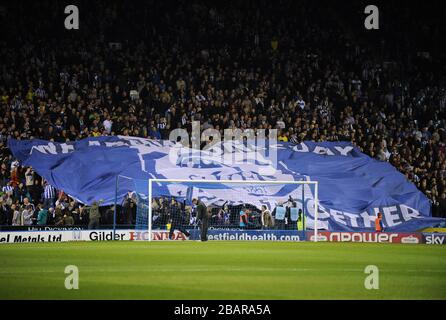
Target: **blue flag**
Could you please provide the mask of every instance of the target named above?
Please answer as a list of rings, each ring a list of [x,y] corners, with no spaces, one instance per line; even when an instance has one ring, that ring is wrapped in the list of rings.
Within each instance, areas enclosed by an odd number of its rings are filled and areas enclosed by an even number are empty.
[[[314,207],[315,193],[314,186],[305,184],[295,185],[242,185],[200,183],[199,180],[311,181],[318,181],[318,228],[334,231],[372,231],[377,213],[382,212],[384,228],[388,231],[414,231],[443,220],[431,217],[431,207],[428,198],[390,164],[372,159],[347,142],[303,142],[298,145],[280,142],[261,148],[252,148],[236,141],[223,142],[206,151],[186,148],[169,141],[156,141],[142,138],[123,136],[108,136],[83,139],[75,142],[60,143],[38,140],[23,141],[11,139],[7,142],[14,156],[25,166],[31,166],[51,184],[81,202],[88,204],[103,198],[105,204],[113,204],[116,196],[119,204],[128,192],[134,191],[147,196],[147,182],[150,178],[195,180],[193,183],[183,183],[173,187],[165,185],[154,188],[154,195],[164,195],[188,198],[199,195],[206,202],[220,205],[226,201],[234,201],[234,193],[245,202],[260,207],[263,203],[272,209],[279,203],[286,202],[291,195],[299,207],[305,211],[307,227],[314,227]]]

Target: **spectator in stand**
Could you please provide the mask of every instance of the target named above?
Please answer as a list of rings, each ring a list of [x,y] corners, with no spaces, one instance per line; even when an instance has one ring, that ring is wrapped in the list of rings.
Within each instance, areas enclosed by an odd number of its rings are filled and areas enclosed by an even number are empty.
[[[45,187],[44,185],[43,201],[44,200],[43,204],[46,209],[47,209],[54,206],[56,197],[56,189],[46,181],[44,183]]]
[[[20,183],[14,188],[13,192],[13,196],[14,200],[19,202],[22,203],[23,203],[25,199],[28,199],[29,195],[28,191],[26,189],[23,184],[24,183]]]
[[[35,208],[34,204],[30,202],[28,197],[24,197],[22,202],[24,207],[28,207],[29,206],[33,212],[35,209]]]
[[[7,194],[12,195],[14,191],[14,188],[12,186],[12,182],[7,182],[7,184],[6,185],[2,187],[2,191]]]
[[[439,200],[438,201],[438,208],[437,215],[442,217],[446,218],[446,192],[443,192]]]
[[[71,212],[66,212],[63,217],[63,225],[66,226],[73,226],[75,223],[74,218],[72,216]]]
[[[32,209],[31,205],[26,205],[28,206],[24,206],[24,208],[22,212],[22,217],[23,225],[25,226],[29,226],[33,225],[33,215],[34,213]]]
[[[101,217],[101,225],[105,225],[109,226],[113,225],[114,215],[114,206],[110,206],[112,207],[108,207],[105,211],[104,209],[103,214]]]
[[[42,201],[43,199],[43,197],[42,197],[44,189],[42,188],[41,181],[37,179],[35,179],[34,182],[34,186],[30,189],[28,189],[29,191],[30,196],[34,205],[36,205]]]
[[[34,190],[35,181],[35,177],[33,169],[30,167],[29,166],[26,170],[25,175],[25,187],[28,192],[28,193],[32,200],[33,199],[31,194],[32,194]]]
[[[230,223],[230,213],[229,208],[226,201],[218,211],[217,218],[217,224],[220,225],[229,225]]]
[[[239,216],[239,227],[244,228],[246,228],[248,225],[248,218],[247,209],[244,207],[240,209]]]
[[[261,220],[263,229],[269,229],[273,227],[274,226],[273,219],[271,213],[268,209],[266,205],[262,205]]]
[[[9,209],[7,205],[3,202],[3,199],[0,199],[0,226],[5,225],[10,225],[9,218]]]
[[[64,216],[62,210],[62,208],[60,206],[56,206],[54,210],[54,226],[63,226],[64,224]]]
[[[56,219],[56,213],[53,206],[48,209],[48,214],[47,219],[48,225],[55,225]],[[45,209],[46,209],[44,205],[43,207]]]
[[[101,217],[99,209],[100,204],[104,201],[102,199],[98,201],[94,201],[92,205],[90,207],[86,207],[88,210],[89,208],[89,220],[88,229],[96,229],[99,227],[100,223],[100,219]]]
[[[15,204],[14,203],[11,207],[12,213],[13,211],[12,226],[22,226],[23,224],[23,219],[22,214],[18,207],[17,208]]]
[[[133,225],[134,221],[133,220],[133,214],[136,209],[134,201],[132,198],[132,194],[130,192],[125,199],[122,207],[123,217],[123,224],[128,225]]]
[[[80,206],[81,207],[76,207],[74,211],[73,210],[73,215],[75,222],[76,225],[83,226],[87,226],[88,224],[88,210],[85,210],[84,207]]]
[[[42,226],[47,225],[48,214],[48,210],[42,206],[44,205],[40,203],[38,205],[38,210],[37,225],[38,225]]]

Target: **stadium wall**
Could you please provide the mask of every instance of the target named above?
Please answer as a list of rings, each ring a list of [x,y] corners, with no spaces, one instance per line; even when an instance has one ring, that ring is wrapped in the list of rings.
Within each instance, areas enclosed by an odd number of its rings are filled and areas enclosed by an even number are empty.
[[[0,243],[34,243],[57,242],[80,241],[148,241],[148,232],[128,229],[115,230],[107,229],[109,230],[68,230],[46,231],[4,231],[0,232]],[[318,233],[318,241],[325,242],[357,242],[417,244],[446,244],[446,233],[394,233],[340,232],[328,232],[322,231]],[[208,236],[210,240],[224,241],[228,240],[253,241],[282,241],[295,242],[308,240],[313,242],[315,234],[311,231],[273,230],[209,230]],[[168,240],[168,230],[153,230],[153,240]],[[178,231],[174,231],[174,240],[186,240],[185,235]],[[198,230],[191,230],[191,240],[199,240],[199,235]]]

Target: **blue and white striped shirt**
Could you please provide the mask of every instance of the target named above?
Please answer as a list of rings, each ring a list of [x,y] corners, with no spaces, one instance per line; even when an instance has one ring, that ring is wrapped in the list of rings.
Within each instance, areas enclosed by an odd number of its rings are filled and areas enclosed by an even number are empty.
[[[3,187],[2,190],[3,192],[8,193],[6,192],[11,192],[13,191],[13,187],[9,185],[7,185]]]
[[[55,198],[56,196],[56,189],[52,186],[48,184],[47,184],[44,189],[44,199],[48,199]]]

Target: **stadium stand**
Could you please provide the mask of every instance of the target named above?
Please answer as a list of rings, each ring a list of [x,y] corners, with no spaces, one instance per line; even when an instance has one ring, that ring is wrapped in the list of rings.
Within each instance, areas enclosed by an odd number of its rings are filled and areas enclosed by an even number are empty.
[[[80,31],[70,32],[54,25],[63,25],[63,16],[55,18],[48,12],[63,12],[62,2],[40,1],[36,3],[11,3],[4,7],[1,27],[6,36],[0,42],[0,184],[1,190],[0,225],[9,226],[19,225],[88,226],[91,211],[59,190],[51,190],[35,172],[18,164],[7,148],[7,137],[19,139],[41,139],[62,142],[102,135],[127,135],[166,140],[171,129],[190,128],[192,121],[199,120],[204,128],[279,128],[279,140],[297,143],[305,140],[320,141],[350,141],[371,157],[391,163],[428,196],[432,203],[433,216],[446,217],[446,121],[445,58],[439,43],[446,30],[431,17],[423,21],[423,10],[419,11],[419,21],[412,21],[404,10],[396,19],[388,18],[379,34],[386,41],[378,42],[373,35],[355,29],[355,22],[345,18],[346,12],[360,8],[359,4],[348,8],[336,3],[322,8],[311,1],[242,1],[210,3],[194,0],[180,3],[169,1],[146,1],[143,7],[138,2],[98,1],[88,6],[88,14],[82,15]],[[137,208],[130,200],[119,208],[118,224],[134,224]],[[101,224],[110,225],[114,208],[100,207]],[[213,219],[224,221],[224,214],[215,209]],[[402,25],[413,37],[400,37]],[[87,6],[87,1],[79,1],[80,11]],[[444,8],[439,7],[438,17],[444,16]],[[161,16],[156,12],[169,12]]]

